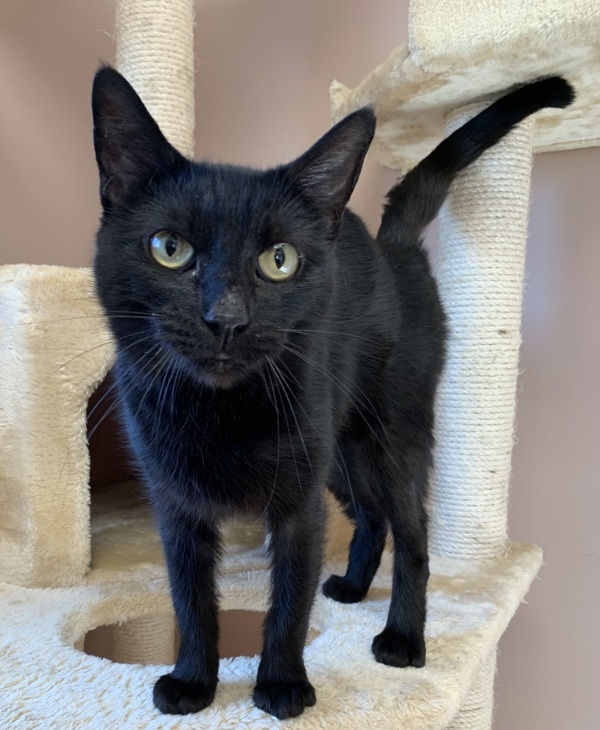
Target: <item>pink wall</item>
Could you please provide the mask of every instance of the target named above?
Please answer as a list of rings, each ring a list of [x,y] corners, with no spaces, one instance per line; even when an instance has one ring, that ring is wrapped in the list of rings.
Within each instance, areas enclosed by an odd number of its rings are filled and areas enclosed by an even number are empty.
[[[511,502],[511,534],[516,539],[543,545],[547,564],[501,643],[495,727],[499,730],[555,730],[596,728],[600,711],[596,665],[600,650],[600,539],[598,535],[600,452],[600,386],[597,375],[600,346],[597,319],[600,308],[600,208],[598,196],[600,149],[542,155],[536,159],[534,172],[518,420]],[[406,37],[406,3],[389,0],[233,0],[222,2],[198,2],[197,51],[197,154],[218,160],[266,165],[292,158],[328,126],[328,83],[334,78],[353,86]],[[0,263],[23,262],[87,265],[91,260],[94,232],[99,212],[91,139],[89,92],[91,77],[99,59],[112,60],[112,2],[5,0],[0,6],[0,208],[2,219]],[[368,163],[353,205],[375,227],[383,194],[395,175]]]

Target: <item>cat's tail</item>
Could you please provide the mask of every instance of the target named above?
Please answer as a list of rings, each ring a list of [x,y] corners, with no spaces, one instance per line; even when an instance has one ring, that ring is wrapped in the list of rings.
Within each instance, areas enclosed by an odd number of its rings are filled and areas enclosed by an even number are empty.
[[[545,107],[566,108],[575,98],[574,88],[559,75],[534,81],[518,88],[499,99],[445,139],[388,193],[381,224],[377,238],[382,243],[391,245],[408,234],[413,240],[437,214],[447,195],[450,185],[456,174],[473,162],[486,150],[494,145],[521,121],[533,113]]]

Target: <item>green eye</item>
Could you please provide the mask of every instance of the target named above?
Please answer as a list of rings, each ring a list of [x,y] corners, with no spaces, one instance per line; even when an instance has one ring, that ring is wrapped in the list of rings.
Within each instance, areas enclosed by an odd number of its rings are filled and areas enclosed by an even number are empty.
[[[262,252],[258,258],[258,267],[261,274],[268,279],[272,281],[281,281],[289,279],[295,275],[298,270],[300,262],[300,256],[298,252],[291,244],[285,243],[281,243],[273,246]]]
[[[176,235],[167,231],[161,231],[154,234],[150,241],[150,252],[153,258],[161,265],[170,269],[179,269],[183,268],[190,262],[194,255],[194,250],[188,242]]]

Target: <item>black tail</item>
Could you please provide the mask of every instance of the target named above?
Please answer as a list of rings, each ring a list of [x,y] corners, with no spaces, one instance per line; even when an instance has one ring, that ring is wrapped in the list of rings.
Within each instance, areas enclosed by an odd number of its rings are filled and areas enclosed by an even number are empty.
[[[456,174],[473,162],[486,150],[494,145],[521,121],[533,113],[545,107],[565,108],[575,99],[575,91],[563,77],[554,76],[531,82],[503,96],[444,140],[388,193],[378,237],[382,243],[393,244],[404,234],[419,235],[424,228],[437,214],[447,195],[450,185]]]

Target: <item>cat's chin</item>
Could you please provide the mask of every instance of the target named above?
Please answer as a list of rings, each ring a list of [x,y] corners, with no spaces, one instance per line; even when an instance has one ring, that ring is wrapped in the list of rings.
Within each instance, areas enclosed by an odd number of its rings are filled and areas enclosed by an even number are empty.
[[[170,352],[173,358],[176,370],[180,370],[199,385],[213,389],[228,390],[247,381],[250,376],[266,365],[266,353],[253,353],[251,357],[242,358],[230,355],[222,352],[210,357],[198,357],[180,353],[174,348],[167,344],[166,350]]]
[[[199,384],[206,386],[213,389],[218,389],[227,390],[242,382],[246,379],[247,374],[240,375],[231,373],[229,374],[221,374],[205,370],[199,370],[193,375]]]
[[[216,360],[199,364],[194,367],[192,373],[193,378],[201,385],[215,389],[221,389],[226,390],[230,389],[246,380],[254,368],[242,367],[235,365],[229,361],[222,361]]]

